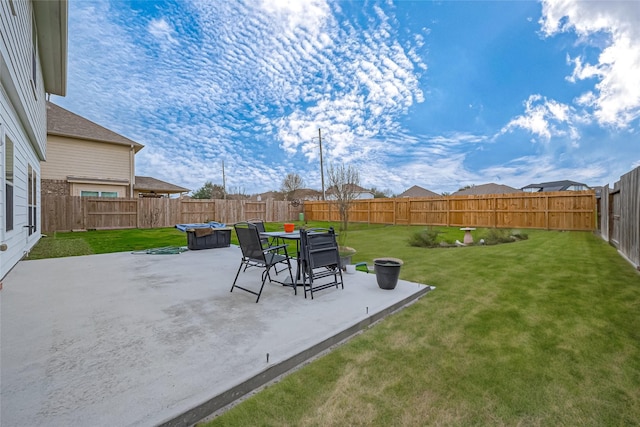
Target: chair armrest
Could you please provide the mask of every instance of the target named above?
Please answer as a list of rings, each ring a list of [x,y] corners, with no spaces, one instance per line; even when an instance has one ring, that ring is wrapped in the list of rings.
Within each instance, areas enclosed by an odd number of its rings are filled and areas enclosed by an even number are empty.
[[[283,245],[271,246],[262,250],[265,252],[270,252],[276,250],[283,249],[284,247],[285,251],[288,246],[287,244],[281,244]]]

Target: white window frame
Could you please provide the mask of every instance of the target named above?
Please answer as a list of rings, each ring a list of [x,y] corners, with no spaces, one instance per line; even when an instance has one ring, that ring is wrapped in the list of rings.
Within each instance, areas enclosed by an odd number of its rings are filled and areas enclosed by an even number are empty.
[[[27,222],[28,234],[31,235],[36,232],[38,228],[37,221],[37,185],[38,179],[36,170],[30,163],[28,166],[27,189]]]
[[[82,197],[90,197],[109,198],[118,198],[118,192],[116,191],[99,191],[81,190],[80,195]],[[91,195],[87,194],[82,194],[85,193],[96,193]]]
[[[2,135],[3,148],[2,152],[3,158],[2,158],[4,167],[3,174],[4,187],[3,190],[5,199],[4,200],[4,215],[5,219],[4,224],[1,225],[6,234],[7,233],[14,230],[15,222],[15,196],[14,192],[15,166],[15,144],[7,134]],[[7,165],[7,156],[9,155],[13,156],[11,163],[11,171],[8,170]],[[11,146],[11,153],[6,153],[10,142]]]

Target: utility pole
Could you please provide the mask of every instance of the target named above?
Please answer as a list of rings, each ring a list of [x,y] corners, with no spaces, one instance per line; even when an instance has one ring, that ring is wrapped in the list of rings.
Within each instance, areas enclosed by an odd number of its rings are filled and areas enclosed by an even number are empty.
[[[323,201],[327,200],[326,199],[325,187],[324,180],[324,173],[323,162],[322,143],[321,130],[320,128],[318,129],[319,139],[320,158],[321,178],[322,193]]]
[[[224,167],[224,160],[222,160],[222,171],[223,189],[223,199],[226,200],[226,183]]]

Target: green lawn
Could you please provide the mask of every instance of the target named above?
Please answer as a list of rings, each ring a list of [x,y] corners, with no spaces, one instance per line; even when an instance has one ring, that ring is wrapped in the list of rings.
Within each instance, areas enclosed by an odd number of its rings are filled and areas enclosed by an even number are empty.
[[[640,275],[605,242],[591,233],[525,230],[529,239],[502,245],[436,249],[409,247],[408,238],[422,227],[353,225],[348,235],[348,245],[358,249],[353,261],[371,261],[374,257],[391,256],[405,260],[400,278],[433,285],[437,288],[411,306],[391,316],[326,355],[268,387],[211,421],[208,425],[323,426],[365,425],[387,426],[444,425],[591,425],[599,426],[640,425]],[[127,250],[187,243],[185,234],[167,229],[148,231],[160,234],[140,247],[116,248]],[[79,239],[95,252],[98,243],[89,238],[93,233],[105,244],[112,232],[59,233],[54,240]],[[446,239],[462,239],[462,232],[452,229],[445,230]],[[268,229],[277,229],[280,224],[268,224]],[[486,230],[475,230],[478,239]],[[111,239],[117,243],[126,240],[122,237]]]
[[[207,425],[324,426],[369,425],[381,426],[450,425],[528,425],[640,425],[640,275],[616,253],[612,247],[591,233],[528,231],[529,240],[494,246],[439,249],[408,248],[406,241],[416,228],[394,226],[350,231],[349,244],[359,250],[354,260],[368,260],[380,256],[398,256],[405,261],[401,278],[434,285],[438,288],[413,305],[392,316],[322,358],[306,366],[213,420]]]
[[[37,259],[107,253],[116,252],[133,251],[170,246],[186,246],[187,242],[186,234],[175,228],[161,228],[157,229],[100,230],[96,231],[53,233],[42,238],[32,250],[27,259]]]

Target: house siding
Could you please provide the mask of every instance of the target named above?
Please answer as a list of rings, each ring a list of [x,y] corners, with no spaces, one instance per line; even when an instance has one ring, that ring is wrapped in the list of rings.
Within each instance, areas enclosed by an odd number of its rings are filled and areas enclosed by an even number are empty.
[[[112,191],[116,188],[120,197],[128,197],[131,185],[131,178],[134,172],[131,168],[131,148],[123,145],[89,141],[53,135],[49,135],[47,161],[42,163],[42,179],[48,181],[67,181],[69,177],[80,178],[87,178],[85,182],[71,183],[69,189],[69,195],[80,195],[80,191]],[[110,183],[99,183],[87,182],[93,180],[117,180],[123,182],[118,184]]]
[[[36,55],[36,69],[35,86],[32,81],[33,27],[35,22],[33,4],[29,1],[12,1],[15,12],[15,16],[8,1],[0,1],[0,30],[2,37],[0,48],[0,141],[2,145],[0,149],[1,160],[0,167],[0,242],[5,250],[0,251],[0,278],[4,277],[13,267],[37,242],[41,236],[40,231],[41,217],[39,208],[41,204],[39,179],[41,175],[40,161],[44,159],[46,151],[46,114],[44,81],[40,61],[40,50]],[[6,147],[8,138],[13,144],[14,149],[13,190],[13,229],[6,230],[5,175],[6,171],[5,158]],[[35,196],[37,209],[36,231],[29,235],[28,222],[28,173],[29,165],[35,174],[37,184]]]
[[[39,157],[44,158],[46,147],[46,123],[44,83],[39,55],[36,55],[36,71],[35,92],[32,83],[33,15],[33,2],[17,1],[12,2],[17,15],[13,15],[9,2],[3,0],[0,4],[0,28],[3,36],[2,55],[2,82],[7,91],[7,98],[2,102],[11,101],[21,124],[24,128],[29,142]]]
[[[7,250],[0,253],[0,277],[4,277],[8,272],[37,242],[40,237],[40,211],[37,212],[37,228],[35,233],[29,235],[27,227],[28,223],[28,206],[28,170],[29,164],[38,178],[40,174],[39,160],[30,143],[18,121],[8,113],[3,107],[0,119],[0,137],[3,143],[0,152],[2,160],[1,183],[0,227],[2,231],[1,242],[7,245]],[[6,146],[8,138],[12,141],[14,148],[13,204],[13,230],[5,230],[5,166],[4,162]],[[40,206],[40,186],[38,185],[36,194],[37,206]]]

